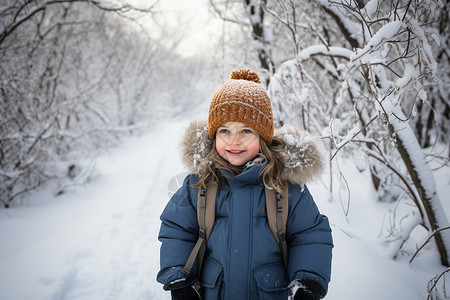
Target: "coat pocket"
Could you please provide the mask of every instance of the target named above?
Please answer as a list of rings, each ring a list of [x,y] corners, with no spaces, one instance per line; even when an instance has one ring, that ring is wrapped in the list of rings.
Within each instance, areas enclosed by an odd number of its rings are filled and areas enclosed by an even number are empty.
[[[208,256],[206,256],[203,263],[203,269],[201,275],[201,280],[203,288],[204,299],[220,299],[219,295],[221,295],[221,290],[223,283],[222,284],[223,278],[223,270],[222,265],[212,258]]]
[[[287,287],[289,283],[288,277],[284,265],[281,263],[277,263],[271,264],[264,265],[254,269],[253,272],[258,288],[259,295],[260,299],[268,300],[283,299],[287,299]]]

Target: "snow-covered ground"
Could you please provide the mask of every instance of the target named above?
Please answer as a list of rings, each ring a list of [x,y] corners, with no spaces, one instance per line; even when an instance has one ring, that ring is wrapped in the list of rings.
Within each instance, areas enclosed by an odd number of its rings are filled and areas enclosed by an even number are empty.
[[[155,280],[159,267],[159,244],[157,237],[159,226],[159,216],[168,200],[168,184],[173,176],[184,172],[177,147],[182,128],[186,123],[162,123],[149,134],[128,139],[119,147],[103,155],[96,163],[94,175],[91,182],[71,192],[55,197],[51,187],[31,195],[23,206],[0,210],[0,299],[8,300],[73,299],[169,299],[169,296]],[[352,188],[348,216],[343,213],[348,201],[346,190],[336,186],[334,200],[329,201],[328,190],[321,182],[309,186],[322,212],[328,215],[332,225],[335,244],[332,277],[327,300],[373,300],[426,299],[426,287],[429,280],[442,270],[434,244],[428,245],[410,265],[406,256],[391,260],[380,236],[391,205],[376,203],[368,187],[367,176],[358,173],[349,163],[341,162],[343,172]],[[438,178],[439,191],[442,198],[450,192],[448,185],[449,171],[447,167]],[[329,175],[325,174],[322,182],[327,183]]]

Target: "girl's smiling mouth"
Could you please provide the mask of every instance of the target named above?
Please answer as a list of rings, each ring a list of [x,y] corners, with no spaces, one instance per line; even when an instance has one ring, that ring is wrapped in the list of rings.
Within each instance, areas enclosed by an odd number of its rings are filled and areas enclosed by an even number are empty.
[[[226,150],[229,154],[234,155],[239,155],[245,152],[245,150]]]

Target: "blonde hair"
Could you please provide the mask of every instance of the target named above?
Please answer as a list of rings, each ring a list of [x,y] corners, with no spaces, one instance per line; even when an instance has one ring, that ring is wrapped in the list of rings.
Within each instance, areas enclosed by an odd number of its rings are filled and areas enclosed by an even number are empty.
[[[285,161],[283,155],[281,154],[283,147],[283,143],[281,139],[274,136],[271,144],[268,143],[260,136],[260,151],[257,156],[265,159],[267,163],[261,172],[260,176],[262,177],[263,182],[266,187],[274,189],[281,194],[283,194],[282,187],[284,183],[281,177],[282,171],[285,165]],[[192,187],[199,188],[206,188],[209,183],[216,182],[219,187],[223,187],[226,179],[238,174],[244,170],[244,166],[234,166],[220,156],[216,149],[214,137],[212,147],[205,160],[203,161],[198,173],[200,180]],[[227,175],[219,170],[225,170],[231,175]]]

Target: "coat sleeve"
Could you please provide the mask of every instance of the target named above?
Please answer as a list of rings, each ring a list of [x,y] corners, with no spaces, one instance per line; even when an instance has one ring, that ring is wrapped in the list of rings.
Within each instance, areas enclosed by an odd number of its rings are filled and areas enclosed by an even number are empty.
[[[161,225],[158,238],[161,243],[160,254],[160,270],[157,276],[157,281],[163,284],[165,284],[179,278],[186,277],[182,270],[198,238],[198,227],[196,206],[197,200],[197,190],[192,187],[194,175],[190,175],[185,178],[182,186],[172,197],[166,206],[161,216]],[[196,264],[191,271],[196,272]]]
[[[290,279],[313,280],[321,284],[325,291],[325,296],[331,276],[331,265],[333,244],[330,225],[327,217],[320,213],[311,195],[306,186],[289,185],[289,207],[290,209],[287,222],[287,239],[289,251],[289,260],[288,271]]]

